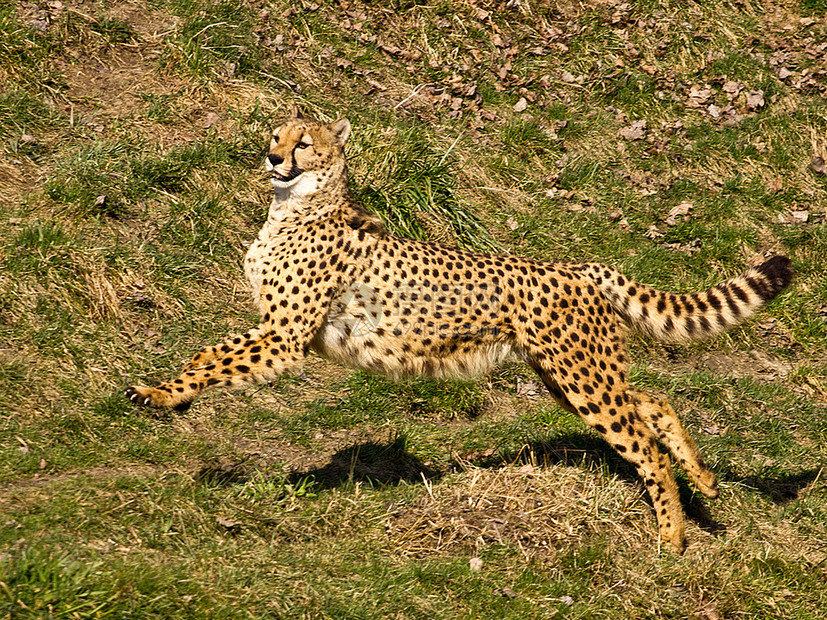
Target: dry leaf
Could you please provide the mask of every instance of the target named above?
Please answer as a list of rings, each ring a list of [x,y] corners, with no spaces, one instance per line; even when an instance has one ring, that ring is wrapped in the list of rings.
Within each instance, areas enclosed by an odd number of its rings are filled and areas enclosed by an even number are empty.
[[[707,103],[711,95],[711,88],[707,85],[702,86],[696,85],[691,85],[689,92],[689,100],[687,104],[690,107],[701,107]]]
[[[750,110],[754,110],[762,107],[765,105],[764,92],[763,90],[752,90],[747,95],[747,106]]]
[[[210,128],[220,121],[220,117],[217,113],[210,111],[206,116],[203,122],[202,126],[206,129]]]
[[[224,518],[218,515],[216,518],[217,523],[223,527],[228,530],[236,530],[241,527],[242,523],[234,521]]]
[[[688,215],[693,208],[693,204],[689,202],[682,202],[671,209],[665,221],[668,226],[672,226],[676,225],[680,217]]]
[[[732,99],[738,95],[741,91],[743,87],[741,83],[733,81],[728,81],[722,86],[723,91],[727,93],[730,99]]]
[[[372,88],[383,92],[387,90],[387,87],[379,82],[370,78],[366,77],[366,81]]]
[[[714,435],[719,435],[720,433],[720,428],[719,426],[715,424],[710,424],[712,425],[704,426],[703,429],[707,434]]]
[[[810,166],[813,171],[819,174],[827,174],[827,166],[823,157],[817,156],[812,158]]]
[[[528,106],[528,103],[525,97],[521,97],[518,101],[513,108],[515,112],[521,112],[525,111]]]
[[[664,233],[660,231],[656,225],[652,223],[648,229],[644,236],[652,240],[663,237]]]
[[[645,136],[646,124],[646,120],[637,120],[630,125],[620,130],[619,135],[628,140],[637,140],[641,139]]]

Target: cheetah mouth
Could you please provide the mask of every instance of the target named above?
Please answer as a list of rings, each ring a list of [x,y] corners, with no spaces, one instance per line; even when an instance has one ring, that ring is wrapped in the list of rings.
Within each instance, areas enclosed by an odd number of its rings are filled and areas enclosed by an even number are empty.
[[[290,183],[300,176],[304,171],[294,166],[286,175],[278,172],[275,169],[271,171],[271,182],[275,185],[281,185]]]

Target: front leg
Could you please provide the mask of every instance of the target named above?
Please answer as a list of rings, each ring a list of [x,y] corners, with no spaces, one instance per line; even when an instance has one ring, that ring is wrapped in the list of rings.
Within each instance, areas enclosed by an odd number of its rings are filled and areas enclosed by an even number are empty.
[[[287,246],[271,257],[272,264],[281,266],[285,270],[285,274],[263,273],[260,293],[262,320],[259,326],[245,334],[229,338],[219,345],[205,348],[188,363],[177,379],[154,387],[134,386],[127,388],[125,395],[138,405],[159,408],[184,408],[203,391],[217,387],[234,387],[252,383],[272,380],[285,373],[300,368],[307,348],[324,321],[331,301],[339,287],[346,264],[341,258],[336,258],[334,271],[322,272],[315,270],[322,264],[329,265],[315,254],[305,251],[299,246]]]
[[[203,391],[217,387],[236,387],[258,382],[270,381],[285,373],[299,369],[304,359],[303,349],[281,335],[273,333],[262,334],[259,328],[250,332],[251,337],[245,340],[237,336],[229,338],[222,344],[204,349],[215,353],[206,364],[199,366],[188,364],[178,378],[154,387],[132,386],[126,389],[126,396],[135,404],[156,408],[167,408],[184,409]]]
[[[203,367],[213,362],[218,358],[229,353],[243,344],[247,345],[251,342],[261,337],[264,329],[260,326],[242,334],[227,337],[222,344],[212,346],[208,346],[202,349],[197,353],[193,357],[184,367],[181,372],[181,376],[192,370]]]

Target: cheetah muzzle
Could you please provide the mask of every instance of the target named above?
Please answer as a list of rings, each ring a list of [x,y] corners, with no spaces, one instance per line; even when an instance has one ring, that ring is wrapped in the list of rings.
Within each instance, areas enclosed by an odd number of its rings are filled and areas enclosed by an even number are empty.
[[[394,376],[478,376],[509,356],[522,359],[535,370],[561,407],[577,414],[637,469],[652,500],[662,540],[678,550],[685,548],[684,516],[668,456],[658,446],[664,444],[704,496],[717,497],[717,482],[669,403],[629,386],[626,334],[630,328],[666,342],[689,342],[719,334],[746,319],[789,284],[792,274],[789,258],[778,255],[734,278],[699,293],[684,295],[658,291],[629,279],[614,268],[597,263],[545,262],[518,257],[490,255],[397,237],[386,232],[380,220],[359,206],[349,192],[344,146],[352,127],[345,118],[329,124],[293,117],[274,132],[265,166],[271,172],[275,193],[266,222],[246,255],[245,272],[261,317],[258,326],[198,352],[175,380],[153,387],[128,387],[127,396],[138,405],[161,408],[183,408],[205,390],[268,381],[300,368],[309,349],[342,364]]]

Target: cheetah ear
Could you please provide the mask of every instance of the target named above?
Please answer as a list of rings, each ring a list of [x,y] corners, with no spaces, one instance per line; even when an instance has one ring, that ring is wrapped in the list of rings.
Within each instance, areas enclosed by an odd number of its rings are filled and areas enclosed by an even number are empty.
[[[351,132],[351,125],[348,119],[342,118],[330,124],[328,127],[333,134],[336,141],[339,146],[344,146]]]
[[[303,119],[304,117],[300,109],[295,103],[292,107],[291,112],[291,118],[294,119]]]

